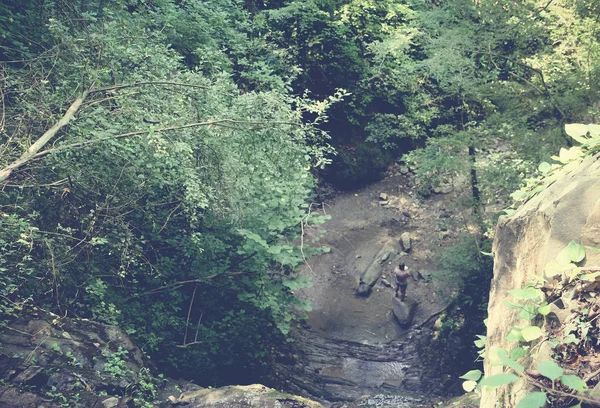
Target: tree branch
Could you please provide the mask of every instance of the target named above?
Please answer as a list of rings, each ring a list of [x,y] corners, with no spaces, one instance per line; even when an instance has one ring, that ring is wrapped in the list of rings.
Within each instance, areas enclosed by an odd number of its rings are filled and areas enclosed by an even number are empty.
[[[262,126],[278,124],[283,125],[301,126],[301,123],[287,122],[252,121],[247,121],[230,119],[219,119],[215,120],[208,120],[208,121],[169,127],[150,130],[135,131],[107,137],[64,145],[54,148],[45,150],[34,155],[30,159],[37,159],[45,156],[49,154],[69,149],[78,148],[94,144],[102,141],[126,138],[151,133],[149,132],[160,133],[170,131],[206,126],[223,126],[227,127],[226,124],[236,124]]]
[[[211,89],[207,86],[194,84],[188,84],[176,82],[164,81],[144,81],[128,84],[123,84],[94,89],[89,92],[90,94],[95,93],[111,91],[120,89],[150,85],[171,85],[176,86],[196,88],[203,89]]]
[[[53,126],[48,130],[16,160],[12,163],[0,170],[0,183],[8,179],[14,171],[27,163],[34,158],[39,152],[58,132],[62,128],[67,124],[78,110],[83,102],[88,96],[90,91],[88,90],[75,100],[67,110],[64,116]]]

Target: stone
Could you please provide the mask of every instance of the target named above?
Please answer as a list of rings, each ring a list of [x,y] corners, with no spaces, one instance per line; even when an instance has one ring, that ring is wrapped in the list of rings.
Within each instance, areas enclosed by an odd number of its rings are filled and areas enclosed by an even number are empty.
[[[389,205],[389,201],[385,200],[387,201],[380,201],[379,204],[381,206],[385,206]]]
[[[404,302],[401,302],[399,297],[393,297],[392,300],[393,300],[392,311],[399,325],[403,328],[408,328],[412,323],[418,304],[417,302],[407,297]]]
[[[399,254],[400,259],[401,258],[409,255],[407,254],[409,253],[407,253],[403,251],[402,250]]]
[[[453,191],[453,186],[450,184],[443,184],[439,186],[433,188],[433,192],[437,194],[448,194]]]
[[[107,398],[102,401],[102,406],[105,408],[113,408],[118,406],[119,404],[119,398],[112,396]]]
[[[404,175],[408,174],[410,170],[409,169],[407,166],[401,166],[400,169],[400,173]]]
[[[408,253],[412,249],[411,242],[411,238],[409,233],[408,232],[404,232],[401,236],[400,243],[402,247],[403,251]]]
[[[359,296],[365,297],[369,296],[372,290],[372,286],[369,285],[363,282],[360,282],[358,287],[356,290],[356,294]]]
[[[306,398],[284,393],[259,384],[253,384],[243,386],[235,385],[212,389],[206,388],[200,388],[182,393],[180,397],[175,401],[180,405],[192,408],[226,408],[243,407],[280,408],[284,406],[291,406],[299,408],[324,408],[321,404]]]
[[[440,240],[444,240],[446,238],[450,235],[450,232],[446,230],[445,230],[438,233],[438,237]]]
[[[387,287],[391,287],[391,285],[389,281],[387,279],[383,278],[382,277],[381,282],[382,284]]]
[[[380,253],[380,256],[376,259],[379,259],[376,261],[380,264],[387,262],[392,252],[388,250],[384,251],[386,252]]]
[[[379,198],[379,200],[386,201],[388,200],[388,195],[385,193],[380,193]]]

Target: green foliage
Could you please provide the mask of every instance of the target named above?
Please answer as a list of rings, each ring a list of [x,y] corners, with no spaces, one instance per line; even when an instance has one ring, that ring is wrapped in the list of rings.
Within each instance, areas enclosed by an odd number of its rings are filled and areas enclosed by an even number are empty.
[[[310,303],[296,299],[293,292],[309,283],[295,272],[300,262],[321,250],[296,243],[301,226],[325,221],[306,206],[314,185],[312,171],[326,164],[332,151],[321,128],[331,105],[345,96],[341,91],[315,101],[290,93],[288,74],[296,69],[285,65],[275,45],[266,46],[266,40],[237,2],[219,1],[203,3],[165,1],[128,7],[120,2],[107,2],[104,9],[89,14],[74,8],[67,13],[37,14],[33,2],[6,3],[11,12],[43,21],[35,30],[38,43],[25,51],[11,50],[21,58],[36,57],[31,64],[1,63],[0,68],[7,78],[2,88],[7,120],[0,137],[0,168],[5,168],[62,117],[68,105],[86,89],[93,89],[77,113],[32,167],[29,162],[1,186],[0,198],[0,311],[3,324],[14,316],[29,302],[56,311],[125,327],[162,368],[208,384],[215,384],[260,374],[273,350],[301,313],[310,310]],[[114,376],[127,375],[118,351],[110,355],[107,373]],[[17,38],[16,25],[1,26]]]

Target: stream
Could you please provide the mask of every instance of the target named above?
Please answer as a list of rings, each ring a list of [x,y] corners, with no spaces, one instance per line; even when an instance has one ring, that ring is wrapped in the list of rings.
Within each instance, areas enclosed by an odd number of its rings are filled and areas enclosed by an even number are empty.
[[[322,213],[332,216],[329,222],[306,231],[305,243],[322,236],[317,244],[331,248],[330,252],[311,258],[300,272],[312,280],[312,286],[298,291],[297,297],[311,300],[312,308],[305,327],[294,333],[288,358],[282,358],[275,369],[278,378],[287,380],[282,385],[287,391],[319,400],[332,407],[344,407],[346,403],[367,395],[370,400],[365,406],[410,408],[427,406],[430,397],[446,393],[455,379],[441,373],[435,359],[443,351],[432,349],[433,331],[424,322],[449,303],[451,293],[437,282],[427,279],[409,283],[407,298],[418,304],[411,328],[401,328],[392,312],[394,289],[388,285],[397,262],[404,262],[414,271],[426,272],[435,269],[435,255],[438,233],[437,224],[452,196],[436,196],[423,202],[417,201],[408,187],[411,183],[407,176],[396,175],[356,192],[342,194],[323,207]],[[382,248],[393,248],[393,254],[380,265],[382,273],[368,297],[356,296],[356,290],[364,272],[380,259]],[[405,232],[410,233],[414,245],[407,254],[403,252],[398,238]],[[380,193],[388,195],[388,204],[381,206]]]

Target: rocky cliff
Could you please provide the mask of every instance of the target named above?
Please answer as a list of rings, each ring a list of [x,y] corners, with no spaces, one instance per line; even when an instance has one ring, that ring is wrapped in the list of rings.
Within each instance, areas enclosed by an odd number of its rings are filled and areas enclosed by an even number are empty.
[[[515,342],[528,350],[527,356],[518,361],[525,369],[517,382],[491,390],[485,390],[481,402],[481,407],[515,407],[522,398],[533,390],[540,390],[539,385],[555,388],[547,378],[539,375],[537,362],[554,358],[562,367],[566,374],[574,374],[588,382],[587,386],[593,388],[596,383],[600,362],[590,341],[585,352],[586,356],[581,355],[588,339],[597,329],[598,321],[593,315],[600,307],[596,300],[597,285],[593,284],[585,287],[579,279],[573,279],[573,271],[557,276],[551,265],[555,265],[557,256],[572,241],[580,245],[600,248],[600,154],[586,159],[577,165],[572,163],[553,173],[554,182],[543,191],[531,198],[511,216],[501,218],[497,227],[493,252],[495,257],[494,276],[490,293],[485,366],[485,377],[512,370],[492,362],[499,357],[493,355],[500,347],[510,351],[516,344],[505,339],[513,327],[522,327],[529,324],[542,328],[542,336],[530,342]],[[522,310],[514,307],[515,298],[507,291],[524,288],[530,281],[536,281],[553,312],[528,323],[523,318]],[[600,270],[600,253],[586,247],[584,259],[573,264],[581,268],[581,274]],[[556,387],[566,394],[575,393],[572,389],[555,383]],[[576,399],[561,402],[569,405],[551,405],[556,406],[571,406],[577,403]],[[565,340],[568,335],[572,335],[572,344]]]

